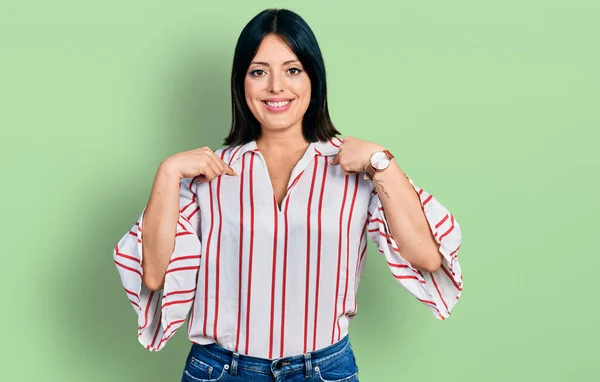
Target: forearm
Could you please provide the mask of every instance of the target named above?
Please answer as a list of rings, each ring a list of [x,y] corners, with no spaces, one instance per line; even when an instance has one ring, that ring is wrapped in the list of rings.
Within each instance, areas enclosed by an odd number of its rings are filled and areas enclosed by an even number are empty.
[[[373,180],[387,220],[393,239],[397,243],[402,256],[416,268],[422,271],[432,272],[438,269],[443,258],[439,252],[437,243],[434,238],[421,206],[419,197],[407,177],[398,165],[394,159],[386,170],[376,173]]]
[[[142,254],[143,283],[151,290],[161,289],[164,282],[164,276],[174,248],[177,222],[179,218],[179,196],[180,178],[163,163],[160,167],[155,177],[149,201],[145,210],[142,224],[143,228],[142,237],[143,237]]]

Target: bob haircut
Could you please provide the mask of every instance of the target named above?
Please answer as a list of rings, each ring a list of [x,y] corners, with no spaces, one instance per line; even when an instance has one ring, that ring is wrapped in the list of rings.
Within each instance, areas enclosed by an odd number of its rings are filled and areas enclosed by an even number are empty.
[[[309,26],[298,14],[286,9],[266,9],[251,19],[241,32],[236,45],[233,61],[231,78],[232,124],[229,134],[224,140],[224,144],[232,146],[244,144],[257,139],[261,136],[261,127],[246,103],[245,96],[244,82],[248,68],[262,41],[268,34],[274,34],[283,40],[298,58],[310,79],[311,87],[311,99],[302,121],[303,136],[308,142],[325,141],[340,134],[335,128],[330,118],[327,102],[326,76],[324,61],[315,36]]]

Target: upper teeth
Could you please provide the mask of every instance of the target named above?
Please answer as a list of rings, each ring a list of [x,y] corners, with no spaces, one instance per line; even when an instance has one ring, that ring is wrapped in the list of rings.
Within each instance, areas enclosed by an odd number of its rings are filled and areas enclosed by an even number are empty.
[[[272,102],[266,101],[267,104],[272,107],[282,107],[288,104],[292,100],[288,100],[286,101],[276,102]]]

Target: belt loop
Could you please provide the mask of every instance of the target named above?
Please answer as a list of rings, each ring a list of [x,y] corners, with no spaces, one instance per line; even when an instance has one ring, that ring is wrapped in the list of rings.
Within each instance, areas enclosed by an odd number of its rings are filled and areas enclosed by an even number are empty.
[[[305,378],[308,379],[312,378],[312,372],[311,355],[310,353],[306,353],[304,354],[305,362]]]
[[[239,353],[235,352],[233,354],[231,365],[231,370],[230,374],[233,376],[236,376],[237,374],[237,370],[239,355]]]

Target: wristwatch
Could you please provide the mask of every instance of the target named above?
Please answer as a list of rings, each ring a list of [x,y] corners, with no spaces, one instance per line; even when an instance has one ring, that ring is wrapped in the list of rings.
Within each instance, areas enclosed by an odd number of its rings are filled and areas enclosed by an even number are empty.
[[[382,171],[388,168],[391,162],[394,157],[388,150],[384,150],[373,153],[368,164],[366,168],[366,172],[369,180],[373,178],[376,172]]]

